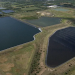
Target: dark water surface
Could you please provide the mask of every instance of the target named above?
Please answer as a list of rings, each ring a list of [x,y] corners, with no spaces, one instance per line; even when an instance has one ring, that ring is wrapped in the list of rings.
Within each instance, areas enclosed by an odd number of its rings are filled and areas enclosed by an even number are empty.
[[[30,41],[34,40],[33,35],[34,35],[39,32],[41,32],[37,29],[39,28],[36,28],[27,24],[24,23],[13,18],[9,17],[2,17],[4,18],[0,18],[0,51],[11,47],[25,43]]]
[[[11,10],[2,10],[2,12],[7,13],[11,13],[15,11]]]
[[[47,55],[46,64],[51,67],[56,67],[69,60],[74,57],[75,57],[75,27],[67,27],[69,28],[62,29],[55,32],[49,39],[48,53]]]
[[[53,17],[40,17],[39,19],[31,20],[27,20],[27,22],[28,22],[35,25],[43,27],[49,26],[57,24],[59,24],[61,20],[61,18]]]

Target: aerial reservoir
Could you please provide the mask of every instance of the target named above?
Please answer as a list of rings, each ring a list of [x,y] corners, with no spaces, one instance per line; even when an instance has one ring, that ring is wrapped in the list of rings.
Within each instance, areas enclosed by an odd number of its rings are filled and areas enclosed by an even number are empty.
[[[26,20],[28,23],[39,26],[43,27],[55,25],[60,23],[61,22],[61,18],[55,17],[40,17],[39,19],[31,20]]]
[[[63,8],[56,8],[52,10],[60,11],[64,11],[65,12],[70,10]]]
[[[35,39],[34,38],[33,36],[35,35],[35,34],[40,32],[41,31],[37,28],[28,24],[22,22],[11,17],[4,17],[0,18],[0,51],[5,49],[19,45],[25,43],[29,42]]]
[[[62,29],[55,32],[49,39],[48,48],[46,60],[46,64],[50,67],[56,67],[64,63],[74,57],[75,57],[75,27],[68,27],[63,29]]]

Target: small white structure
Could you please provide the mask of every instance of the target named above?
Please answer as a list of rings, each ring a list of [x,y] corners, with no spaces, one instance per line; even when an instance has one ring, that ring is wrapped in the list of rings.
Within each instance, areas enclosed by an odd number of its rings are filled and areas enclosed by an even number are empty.
[[[50,5],[52,6],[46,6],[49,8],[57,8],[59,6],[55,5]]]

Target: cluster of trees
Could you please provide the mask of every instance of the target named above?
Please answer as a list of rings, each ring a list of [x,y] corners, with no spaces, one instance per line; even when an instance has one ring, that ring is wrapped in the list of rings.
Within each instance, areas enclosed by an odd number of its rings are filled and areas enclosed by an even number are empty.
[[[29,75],[34,75],[32,74],[36,75],[38,72],[39,74],[39,72],[41,68],[39,66],[40,63],[39,62],[41,53],[40,52],[36,52],[33,62],[31,65],[31,70]],[[35,70],[35,74],[34,72]]]

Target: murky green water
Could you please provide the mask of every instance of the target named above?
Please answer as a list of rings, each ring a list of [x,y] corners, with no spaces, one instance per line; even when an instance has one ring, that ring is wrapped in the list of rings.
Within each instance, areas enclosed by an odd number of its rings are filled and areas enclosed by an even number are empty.
[[[61,18],[53,17],[40,17],[39,19],[31,20],[27,20],[27,22],[28,22],[35,25],[43,27],[54,25],[59,24],[61,20]]]
[[[70,11],[68,9],[60,8],[56,8],[52,10],[61,11]]]

